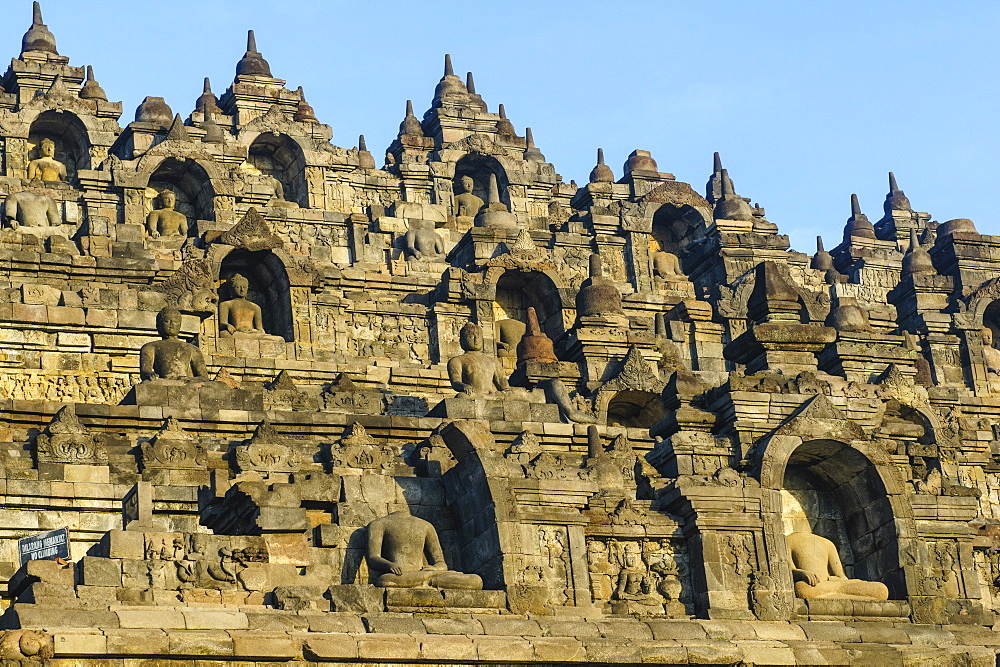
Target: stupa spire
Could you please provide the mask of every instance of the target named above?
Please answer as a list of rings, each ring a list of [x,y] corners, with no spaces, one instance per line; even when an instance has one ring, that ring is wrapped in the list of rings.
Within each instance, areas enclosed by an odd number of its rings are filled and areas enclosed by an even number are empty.
[[[22,55],[26,52],[34,51],[52,53],[50,54],[58,55],[55,38],[44,23],[39,2],[36,0],[33,4],[33,14],[32,25],[24,35],[22,39]]]

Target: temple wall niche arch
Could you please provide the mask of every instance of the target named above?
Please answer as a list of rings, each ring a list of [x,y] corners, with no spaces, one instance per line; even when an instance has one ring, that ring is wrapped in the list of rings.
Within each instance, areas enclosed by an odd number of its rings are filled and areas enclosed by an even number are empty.
[[[148,210],[158,208],[161,204],[151,200],[168,188],[176,194],[175,209],[187,216],[191,224],[198,220],[215,220],[214,201],[215,191],[208,173],[198,162],[192,159],[167,157],[153,170],[148,179],[146,197],[150,200]]]
[[[223,258],[219,267],[218,276],[221,287],[219,299],[220,303],[235,297],[229,290],[228,281],[237,272],[247,278],[249,285],[247,299],[260,306],[264,329],[267,334],[281,337],[290,342],[294,340],[294,321],[292,316],[291,289],[289,278],[283,261],[271,250],[252,251],[235,249]]]
[[[848,577],[884,583],[889,589],[890,599],[905,599],[907,595],[907,578],[900,556],[915,531],[903,504],[901,479],[890,470],[891,463],[878,466],[858,447],[839,440],[818,438],[804,441],[800,438],[782,438],[781,452],[771,454],[775,464],[768,473],[765,465],[761,487],[775,489],[780,495],[780,505],[773,518],[779,525],[775,526],[771,558],[781,560],[787,552],[784,537],[794,532],[809,532],[830,539],[836,546]]]
[[[78,170],[91,168],[90,138],[87,129],[79,117],[70,111],[46,110],[39,114],[31,124],[28,135],[27,144],[28,149],[27,162],[41,157],[41,142],[47,138],[55,143],[55,153],[54,158],[66,166],[66,181],[70,183],[75,182]]]
[[[460,184],[462,177],[467,176],[471,177],[474,184],[473,193],[487,203],[490,175],[496,176],[501,201],[510,208],[511,204],[508,191],[509,181],[506,170],[494,156],[478,153],[469,153],[458,160],[455,165],[455,172],[452,182],[453,192],[458,193],[462,191]]]
[[[308,190],[305,178],[305,156],[301,146],[288,135],[266,132],[258,135],[249,145],[247,161],[263,174],[272,177],[280,183],[285,201],[292,202],[304,207],[308,206]]]
[[[688,242],[701,236],[700,230],[704,228],[706,222],[704,216],[695,208],[689,204],[673,203],[664,203],[653,212],[651,228],[652,239],[661,249],[679,256],[684,247]]]
[[[527,308],[534,307],[542,331],[554,341],[562,337],[565,330],[561,301],[558,288],[553,280],[542,271],[529,271],[507,270],[497,278],[492,312],[498,341],[504,340],[500,335],[507,327],[502,323],[510,319],[524,325],[527,321]],[[510,326],[509,331],[520,330],[523,335],[523,327]],[[516,348],[518,340],[512,343]]]

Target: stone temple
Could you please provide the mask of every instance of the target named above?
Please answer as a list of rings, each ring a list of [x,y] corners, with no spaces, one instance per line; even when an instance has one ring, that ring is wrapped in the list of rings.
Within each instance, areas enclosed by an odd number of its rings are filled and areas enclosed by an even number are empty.
[[[421,118],[407,101],[398,136],[378,159],[365,145],[338,147],[302,94],[274,76],[252,33],[231,85],[218,97],[207,82],[186,118],[152,95],[125,119],[89,69],[60,54],[36,2],[32,24],[0,84],[0,368],[0,659],[61,665],[405,663],[440,664],[996,664],[1000,562],[1000,237],[981,235],[969,219],[938,222],[915,210],[892,176],[881,217],[871,221],[854,198],[841,243],[810,255],[795,251],[761,208],[740,195],[718,156],[704,191],[677,181],[646,151],[635,149],[617,174],[601,155],[584,186],[562,180],[531,138],[453,71],[450,59]],[[24,560],[24,538],[68,527],[69,554]]]

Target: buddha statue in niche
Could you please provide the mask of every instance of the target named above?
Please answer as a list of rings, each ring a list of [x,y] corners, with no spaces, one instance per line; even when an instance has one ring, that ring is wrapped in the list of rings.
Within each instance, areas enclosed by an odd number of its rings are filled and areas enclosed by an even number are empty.
[[[147,231],[152,238],[165,237],[175,237],[179,236],[186,237],[188,232],[188,218],[182,213],[175,210],[176,200],[176,194],[170,190],[163,190],[159,196],[162,208],[149,212],[146,221]]]
[[[43,138],[39,145],[40,157],[30,161],[27,170],[28,180],[37,180],[53,182],[65,182],[67,177],[66,166],[54,158],[55,152],[55,144],[50,138]]]
[[[465,175],[460,178],[458,184],[461,192],[454,197],[455,205],[456,217],[474,219],[484,205],[484,201],[473,193],[474,185],[474,181],[472,177]]]
[[[228,283],[234,298],[221,302],[219,308],[220,336],[224,338],[237,338],[263,340],[278,342],[285,342],[282,337],[267,334],[264,329],[262,319],[262,311],[260,306],[246,298],[249,290],[249,280],[238,272],[229,278]]]
[[[843,568],[836,545],[829,539],[807,532],[797,532],[785,536],[791,560],[794,585],[797,597],[805,599],[844,599],[884,601],[888,599],[888,588],[882,583],[848,578]]]
[[[981,336],[983,348],[983,354],[988,377],[993,380],[1000,380],[1000,351],[993,346],[994,333],[988,326],[981,329]]]
[[[448,570],[436,531],[432,524],[405,511],[397,511],[372,521],[367,525],[367,560],[370,570],[377,575],[376,585],[383,587],[405,588],[428,587],[447,589],[481,590],[484,585],[479,575]]]
[[[497,322],[498,338],[497,355],[501,357],[517,357],[517,347],[526,330],[526,324],[518,319],[509,318],[501,320]]]
[[[655,239],[651,243],[650,260],[654,277],[666,282],[686,281],[687,277],[683,274],[678,257],[672,253],[663,250],[659,243]]]
[[[285,198],[284,186],[279,179],[272,177],[273,185],[273,195],[266,205],[269,207],[286,208],[300,208],[297,203],[289,201]]]
[[[198,384],[211,381],[202,353],[197,346],[179,339],[181,324],[181,313],[177,309],[168,307],[161,310],[156,317],[157,328],[162,340],[146,343],[140,349],[140,376],[143,381],[153,381],[166,380]]]
[[[480,327],[469,321],[460,331],[460,343],[465,353],[449,360],[447,367],[449,378],[456,390],[467,395],[482,395],[509,389],[506,379],[501,373],[500,365],[495,358],[482,352],[483,344],[483,335]]]

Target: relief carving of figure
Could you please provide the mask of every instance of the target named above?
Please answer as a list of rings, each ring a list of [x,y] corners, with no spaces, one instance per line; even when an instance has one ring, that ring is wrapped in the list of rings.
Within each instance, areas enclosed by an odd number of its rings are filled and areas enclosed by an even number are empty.
[[[270,335],[265,332],[262,320],[262,311],[260,306],[246,298],[249,290],[249,282],[247,278],[238,273],[229,278],[228,284],[235,298],[220,303],[219,308],[220,335],[225,338],[250,338],[260,340],[269,340],[277,342],[284,342],[283,337]]]
[[[159,196],[162,208],[149,212],[146,221],[147,231],[152,238],[157,238],[162,236],[185,237],[188,233],[188,219],[184,214],[174,209],[176,202],[176,194],[170,190],[164,190]]]
[[[40,157],[30,161],[27,170],[28,179],[53,182],[66,182],[67,173],[66,166],[54,158],[55,152],[55,144],[50,138],[43,138],[39,146]]]
[[[810,533],[791,533],[786,538],[793,568],[792,572],[796,595],[801,598],[809,599],[816,598],[874,600],[888,600],[888,588],[882,583],[848,578],[843,568],[836,545],[829,539]]]
[[[383,587],[409,588],[418,587],[477,590],[482,589],[482,579],[477,574],[466,574],[448,569],[435,528],[429,522],[402,511],[397,511],[368,523],[367,561],[372,572],[377,574],[376,585]]]

